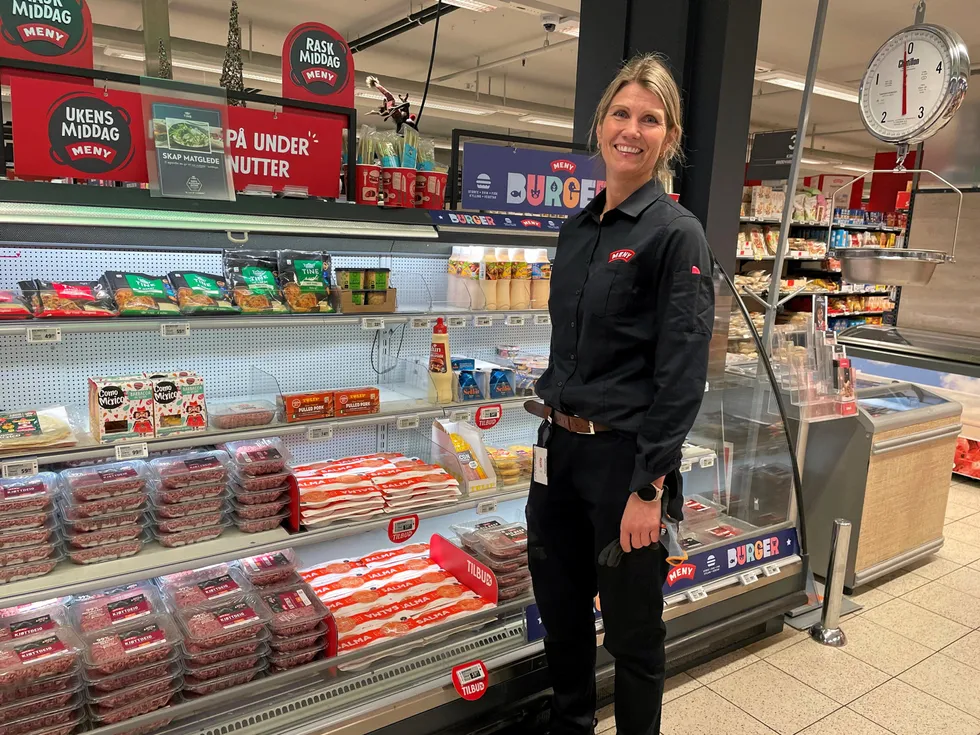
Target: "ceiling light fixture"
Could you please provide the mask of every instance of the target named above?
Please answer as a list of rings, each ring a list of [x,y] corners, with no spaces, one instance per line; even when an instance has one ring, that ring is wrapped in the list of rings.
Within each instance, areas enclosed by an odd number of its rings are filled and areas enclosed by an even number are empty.
[[[577,18],[567,17],[562,17],[556,27],[556,32],[577,38],[580,36],[580,23]]]
[[[527,123],[567,129],[574,129],[574,123],[571,119],[544,116],[530,115],[524,115],[519,117],[519,121]]]
[[[870,170],[866,167],[859,167],[841,164],[837,164],[836,167],[843,170],[860,173],[866,173]]]
[[[773,70],[755,74],[756,81],[763,82],[801,91],[805,88],[805,77],[789,72]],[[824,81],[816,80],[813,89],[814,94],[825,96],[858,104],[858,92],[847,86]]]
[[[495,114],[500,111],[495,107],[471,103],[434,99],[430,97],[426,102],[426,108],[477,116],[486,116]],[[355,97],[380,101],[384,99],[382,94],[373,89],[355,88]]]
[[[490,12],[497,9],[497,6],[480,0],[442,0],[445,4],[476,12]]]
[[[184,69],[216,74],[222,74],[222,69],[220,65],[175,58],[171,62],[174,67]],[[104,54],[110,57],[140,62],[145,62],[145,57],[142,51],[119,49],[107,46],[104,50]],[[271,83],[281,83],[281,76],[247,70],[243,70],[243,78]]]

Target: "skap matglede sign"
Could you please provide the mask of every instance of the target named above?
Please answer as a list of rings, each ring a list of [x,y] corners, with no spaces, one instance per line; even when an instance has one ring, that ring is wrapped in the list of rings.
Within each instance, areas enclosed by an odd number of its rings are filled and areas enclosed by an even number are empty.
[[[464,150],[462,208],[553,215],[575,215],[606,187],[598,160],[587,155],[561,152],[467,143]]]

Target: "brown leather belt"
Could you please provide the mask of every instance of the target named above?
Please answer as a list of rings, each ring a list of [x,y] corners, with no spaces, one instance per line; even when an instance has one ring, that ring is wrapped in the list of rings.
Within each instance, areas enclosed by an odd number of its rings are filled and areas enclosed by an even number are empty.
[[[597,424],[587,419],[562,413],[539,401],[532,400],[525,402],[524,407],[527,412],[540,418],[550,421],[556,425],[570,432],[580,434],[592,434],[609,431],[609,427]]]

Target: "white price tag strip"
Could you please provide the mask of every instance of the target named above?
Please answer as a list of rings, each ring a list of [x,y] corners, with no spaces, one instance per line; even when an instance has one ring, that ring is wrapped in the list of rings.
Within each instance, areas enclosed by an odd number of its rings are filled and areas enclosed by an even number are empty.
[[[148,444],[145,442],[130,444],[123,444],[115,446],[115,456],[117,460],[125,460],[148,457]]]
[[[691,602],[698,602],[707,598],[707,593],[704,587],[699,586],[690,589],[685,592],[687,599]]]
[[[36,459],[21,460],[3,463],[0,467],[3,479],[10,479],[28,477],[38,474],[38,464]]]
[[[324,441],[332,439],[333,435],[333,425],[325,425],[323,426],[312,426],[307,429],[307,441]]]
[[[759,578],[759,574],[758,570],[752,570],[743,573],[739,575],[739,579],[742,585],[748,586],[757,582]]]
[[[699,463],[702,468],[709,468],[715,465],[715,458],[712,454],[712,456],[706,456],[701,458]]]
[[[462,328],[466,326],[467,322],[466,317],[449,317],[447,321],[447,326],[450,328]]]
[[[534,325],[549,325],[552,323],[550,314],[538,314],[534,316]]]
[[[771,577],[776,576],[780,573],[780,569],[779,565],[775,564],[767,564],[762,567],[763,573],[765,577]]]
[[[165,323],[160,325],[160,332],[162,337],[185,337],[189,336],[190,328],[190,324],[187,322],[183,322],[179,323]]]
[[[28,344],[40,344],[62,342],[62,332],[60,327],[28,327],[26,334]]]
[[[411,320],[411,327],[414,329],[428,329],[430,326],[430,319],[423,317],[413,317]]]
[[[477,514],[486,514],[495,512],[497,508],[497,503],[495,499],[488,499],[477,504],[476,511]]]
[[[419,427],[420,423],[420,419],[418,415],[411,416],[404,416],[396,418],[396,427],[400,430],[415,429]]]
[[[508,315],[505,319],[505,325],[514,327],[525,326],[526,322],[526,317],[522,315]]]
[[[476,316],[474,319],[474,327],[488,327],[492,326],[493,320],[491,316],[484,315],[482,316]]]
[[[375,331],[384,329],[385,321],[383,317],[363,317],[361,321],[361,327],[365,330],[373,330]]]
[[[679,471],[682,473],[686,473],[691,471],[692,467],[692,463],[689,461],[682,461]]]
[[[456,422],[470,422],[472,418],[471,412],[467,410],[457,410],[452,412],[450,416],[450,420]]]

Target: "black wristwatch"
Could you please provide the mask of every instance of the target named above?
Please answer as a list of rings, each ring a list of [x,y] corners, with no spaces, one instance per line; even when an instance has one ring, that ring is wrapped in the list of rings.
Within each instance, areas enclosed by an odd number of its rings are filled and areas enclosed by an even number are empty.
[[[640,499],[647,502],[660,500],[663,495],[663,487],[659,488],[651,484],[650,485],[646,485],[637,490],[636,493]]]

